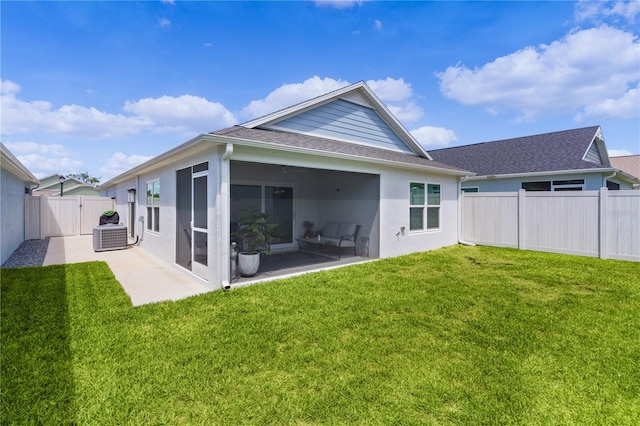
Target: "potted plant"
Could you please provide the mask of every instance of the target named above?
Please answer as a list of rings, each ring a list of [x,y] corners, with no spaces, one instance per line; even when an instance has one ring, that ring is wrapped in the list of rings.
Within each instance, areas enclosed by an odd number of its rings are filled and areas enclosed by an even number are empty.
[[[241,243],[241,250],[238,255],[238,270],[244,276],[252,276],[256,274],[260,263],[260,254],[270,255],[270,244],[274,239],[271,233],[277,225],[273,224],[267,222],[267,214],[259,212],[255,209],[250,209],[247,213],[238,223],[238,230],[234,233]]]
[[[310,238],[314,236],[313,229],[314,223],[306,219],[303,223],[303,227],[305,230],[303,236],[305,238]]]

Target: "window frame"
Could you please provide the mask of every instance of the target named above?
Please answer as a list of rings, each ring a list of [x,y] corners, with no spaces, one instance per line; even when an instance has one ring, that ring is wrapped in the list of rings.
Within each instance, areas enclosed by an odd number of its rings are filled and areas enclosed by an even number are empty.
[[[158,234],[160,233],[160,222],[159,218],[160,214],[160,200],[161,196],[160,187],[160,179],[156,178],[146,182],[146,217],[147,215],[146,231]]]
[[[521,188],[527,191],[537,192],[544,191],[548,192],[565,191],[584,191],[586,188],[585,179],[556,179],[558,180],[534,181],[525,181],[521,182]],[[544,183],[545,189],[528,189],[524,186],[529,186],[538,185],[540,188]]]
[[[468,193],[478,193],[480,192],[478,186],[474,187],[463,187],[461,188],[461,192]]]
[[[442,184],[437,182],[427,182],[413,181],[413,180],[409,182],[409,233],[432,232],[442,230],[441,223],[442,189]],[[412,224],[411,219],[413,210],[421,209],[421,228],[412,228]],[[422,199],[422,204],[418,203],[414,203],[412,192],[415,185],[421,185],[423,190]],[[434,195],[429,192],[430,187],[437,187],[437,204],[432,204],[429,195]],[[430,216],[429,212],[432,212],[437,210],[437,222],[436,226],[430,226]]]

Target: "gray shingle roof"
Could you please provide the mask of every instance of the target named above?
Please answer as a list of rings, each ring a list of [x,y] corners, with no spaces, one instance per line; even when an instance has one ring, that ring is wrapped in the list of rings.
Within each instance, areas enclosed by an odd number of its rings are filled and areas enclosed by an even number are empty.
[[[428,152],[435,161],[453,165],[474,172],[479,176],[555,171],[589,169],[605,168],[609,165],[596,164],[583,159],[600,126],[587,127],[550,133],[448,148],[430,151]]]
[[[462,172],[460,168],[435,161],[415,155],[362,145],[325,138],[289,132],[251,128],[239,126],[229,128],[209,133],[213,135],[218,135],[271,144],[283,147],[293,147],[323,152],[329,154],[333,153],[394,162]]]

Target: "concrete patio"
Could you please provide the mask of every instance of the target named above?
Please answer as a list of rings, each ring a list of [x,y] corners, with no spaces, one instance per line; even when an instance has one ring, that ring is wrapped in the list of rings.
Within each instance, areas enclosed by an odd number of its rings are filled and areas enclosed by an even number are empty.
[[[51,237],[43,265],[75,263],[93,261],[105,261],[130,298],[133,305],[137,306],[164,301],[181,299],[215,290],[207,285],[207,282],[176,265],[164,263],[140,247],[132,245],[125,249],[99,252],[93,250],[93,235],[84,235],[80,236]],[[239,278],[231,283],[231,289],[257,283],[298,275],[314,271],[331,269],[369,260],[356,256],[344,256],[340,259],[302,252],[294,252],[264,257],[261,268],[256,276]]]
[[[51,237],[43,265],[74,263],[92,261],[105,261],[131,299],[132,304],[136,306],[168,300],[177,300],[211,291],[206,282],[176,266],[163,263],[138,246],[130,246],[126,249],[98,252],[93,251],[93,235],[83,235],[81,236]]]

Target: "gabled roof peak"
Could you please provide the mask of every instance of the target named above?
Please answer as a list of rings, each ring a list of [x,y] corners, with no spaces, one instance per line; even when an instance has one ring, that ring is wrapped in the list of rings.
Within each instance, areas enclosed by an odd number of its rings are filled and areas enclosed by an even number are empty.
[[[338,100],[342,100],[368,108],[374,111],[386,124],[404,143],[412,151],[419,156],[430,159],[432,159],[424,149],[383,103],[364,81],[360,81],[355,83],[302,102],[261,117],[251,120],[240,125],[246,128],[266,128],[273,127],[276,123],[301,114]]]

